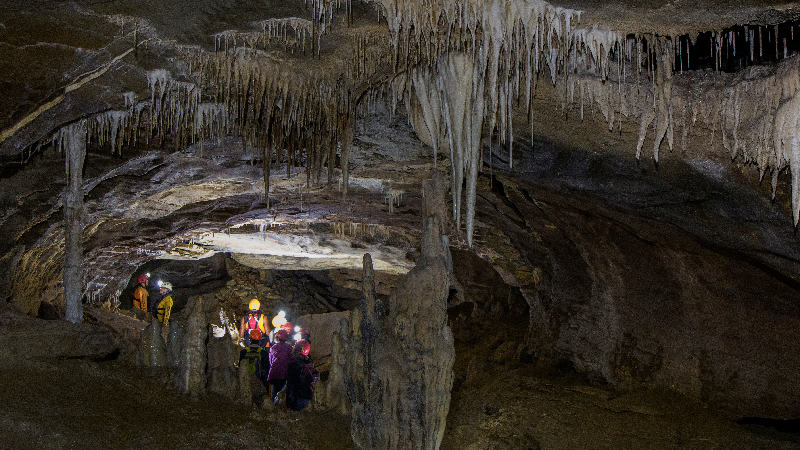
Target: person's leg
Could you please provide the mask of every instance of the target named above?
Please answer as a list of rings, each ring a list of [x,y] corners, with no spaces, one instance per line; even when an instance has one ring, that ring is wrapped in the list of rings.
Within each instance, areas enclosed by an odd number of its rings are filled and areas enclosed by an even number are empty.
[[[278,395],[284,390],[286,384],[286,380],[284,379],[282,380],[274,380],[270,383],[273,383],[273,402],[277,404],[279,399]]]

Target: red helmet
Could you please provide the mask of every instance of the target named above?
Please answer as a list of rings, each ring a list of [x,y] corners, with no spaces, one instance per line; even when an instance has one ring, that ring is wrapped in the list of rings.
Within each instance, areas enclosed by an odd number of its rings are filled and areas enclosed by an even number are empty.
[[[288,333],[283,329],[279,329],[275,334],[275,339],[283,341],[285,341],[289,339]]]
[[[292,333],[294,328],[293,324],[291,322],[287,322],[280,327],[288,333]]]
[[[309,342],[304,339],[302,339],[296,343],[296,348],[300,348],[303,355],[308,356],[310,352],[311,348],[311,346]]]
[[[139,283],[139,284],[147,282],[149,279],[148,275],[146,274],[141,274],[137,279],[137,283]]]

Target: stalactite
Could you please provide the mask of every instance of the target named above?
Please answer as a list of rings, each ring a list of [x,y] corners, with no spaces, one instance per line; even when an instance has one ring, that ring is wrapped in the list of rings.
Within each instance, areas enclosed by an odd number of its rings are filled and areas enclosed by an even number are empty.
[[[270,207],[270,200],[269,196],[270,192],[270,182],[271,160],[272,159],[271,152],[271,146],[265,143],[263,146],[263,168],[264,190],[266,208],[269,209]]]

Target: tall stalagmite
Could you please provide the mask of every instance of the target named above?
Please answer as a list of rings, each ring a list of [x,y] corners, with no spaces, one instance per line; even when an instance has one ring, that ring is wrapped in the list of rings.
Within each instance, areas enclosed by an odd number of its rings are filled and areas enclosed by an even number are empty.
[[[176,387],[179,392],[193,395],[204,394],[206,385],[206,354],[207,322],[204,311],[203,299],[199,298],[185,307],[191,311],[188,315],[183,347],[175,381]]]
[[[371,256],[367,253],[364,257],[363,290],[360,310],[353,313],[351,326],[342,332],[347,363],[344,377],[352,407],[351,433],[357,447],[390,449],[405,448],[437,449],[441,443],[444,433],[453,379],[454,350],[452,333],[447,325],[446,309],[450,283],[451,265],[447,238],[442,233],[440,216],[446,213],[427,206],[424,210],[434,213],[425,218],[421,256],[416,267],[410,272],[385,303],[376,296]],[[426,200],[444,198],[442,194],[426,196]]]

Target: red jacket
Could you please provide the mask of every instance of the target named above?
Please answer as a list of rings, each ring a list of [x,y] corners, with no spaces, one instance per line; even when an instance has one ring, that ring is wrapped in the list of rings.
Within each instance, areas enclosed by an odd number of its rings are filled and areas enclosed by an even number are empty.
[[[271,347],[269,356],[270,366],[268,377],[268,381],[277,380],[285,380],[287,377],[288,366],[291,361],[291,356],[292,348],[287,342],[279,342]]]

